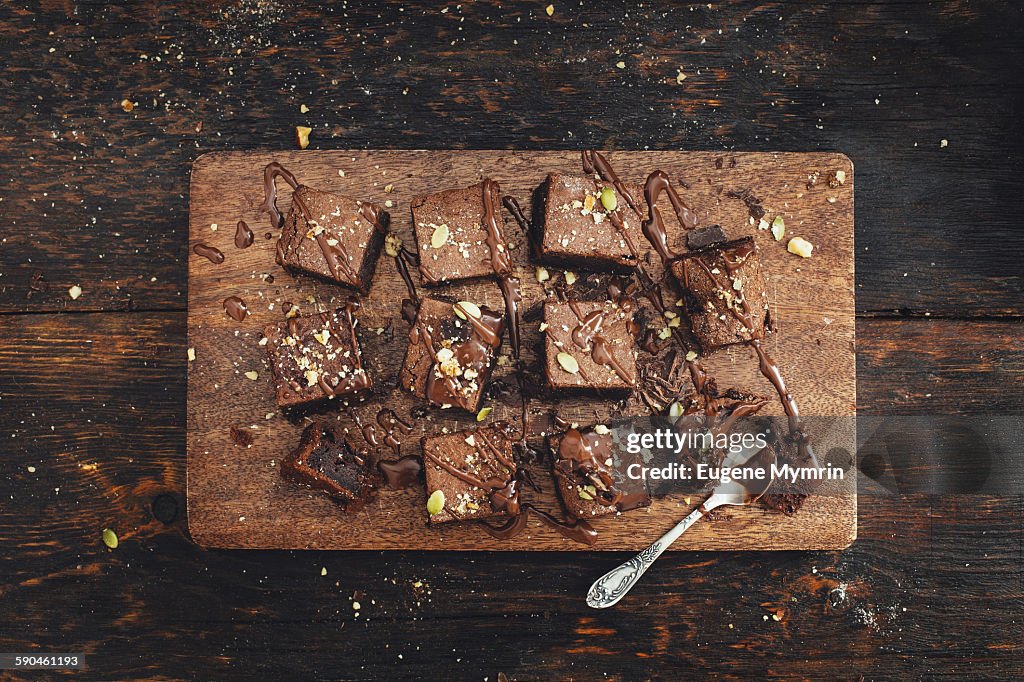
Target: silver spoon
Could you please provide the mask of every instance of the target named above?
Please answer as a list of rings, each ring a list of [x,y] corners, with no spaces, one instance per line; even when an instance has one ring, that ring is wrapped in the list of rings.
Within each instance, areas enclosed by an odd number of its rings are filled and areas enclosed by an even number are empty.
[[[702,517],[715,508],[726,505],[751,505],[763,496],[772,483],[771,465],[775,460],[774,448],[760,449],[747,449],[726,457],[723,461],[722,467],[761,467],[767,470],[763,480],[756,479],[739,481],[734,479],[719,483],[713,490],[711,495],[695,510],[651,545],[623,564],[613,569],[600,578],[591,586],[586,599],[588,606],[601,609],[613,606],[627,594],[658,557],[681,535]]]

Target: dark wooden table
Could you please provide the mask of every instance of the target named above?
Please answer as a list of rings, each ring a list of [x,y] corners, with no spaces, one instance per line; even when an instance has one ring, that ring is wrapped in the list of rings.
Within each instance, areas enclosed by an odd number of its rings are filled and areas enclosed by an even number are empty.
[[[628,600],[610,612],[590,612],[580,599],[591,580],[623,555],[559,554],[325,553],[203,551],[189,541],[184,514],[186,219],[189,167],[197,155],[210,150],[293,147],[294,125],[313,126],[311,147],[842,150],[857,163],[858,401],[861,415],[1020,414],[1024,405],[1021,81],[1024,73],[1024,16],[1017,3],[992,1],[695,4],[555,2],[551,17],[542,2],[300,6],[281,0],[105,5],[47,0],[0,8],[0,651],[84,652],[94,678],[318,678],[535,679],[627,679],[715,675],[859,678],[1024,675],[1024,499],[1019,478],[984,494],[931,494],[914,483],[947,463],[906,468],[898,492],[863,484],[858,542],[844,552],[666,554]],[[103,546],[100,530],[110,527],[121,539],[116,551]]]

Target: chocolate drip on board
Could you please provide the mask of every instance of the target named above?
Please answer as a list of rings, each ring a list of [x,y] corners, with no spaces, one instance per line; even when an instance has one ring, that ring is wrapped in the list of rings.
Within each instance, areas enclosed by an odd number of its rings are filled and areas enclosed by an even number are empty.
[[[193,248],[193,252],[197,255],[207,258],[211,262],[215,264],[220,264],[224,262],[225,258],[224,254],[217,248],[205,243],[199,242]]]
[[[237,322],[242,322],[248,315],[248,310],[244,300],[237,296],[228,296],[223,302],[224,309],[227,315]]]
[[[243,249],[247,248],[253,244],[255,237],[253,232],[244,220],[240,220],[237,224],[234,239],[235,248]]]
[[[382,461],[378,463],[378,468],[383,476],[388,487],[395,490],[399,490],[407,488],[419,481],[423,468],[421,460],[418,456],[409,455],[394,461]]]

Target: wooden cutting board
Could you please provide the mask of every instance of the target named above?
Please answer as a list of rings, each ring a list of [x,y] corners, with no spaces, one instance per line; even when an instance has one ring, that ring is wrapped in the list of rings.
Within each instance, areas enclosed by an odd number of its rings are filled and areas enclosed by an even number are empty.
[[[529,211],[531,194],[549,172],[582,173],[579,152],[447,151],[368,151],[214,152],[196,160],[191,177],[188,336],[196,358],[188,363],[188,519],[193,540],[206,547],[245,548],[524,550],[581,550],[587,547],[565,539],[534,519],[525,533],[512,540],[495,540],[473,524],[427,527],[423,484],[401,491],[382,490],[377,500],[356,514],[343,514],[332,501],[280,478],[278,464],[295,445],[306,422],[284,417],[275,405],[268,364],[259,342],[263,325],[282,320],[288,302],[307,313],[336,306],[352,295],[340,287],[286,272],[273,262],[277,231],[258,209],[263,199],[262,172],[267,162],[278,161],[294,172],[302,184],[384,204],[390,200],[391,228],[410,246],[414,244],[409,204],[414,195],[495,179]],[[721,223],[731,238],[752,234],[758,241],[767,275],[777,329],[767,342],[805,415],[854,416],[856,398],[854,294],[854,175],[850,159],[838,153],[613,152],[606,154],[624,180],[642,183],[648,172],[659,168],[690,185],[682,194],[697,209],[701,224]],[[840,496],[815,496],[793,517],[759,508],[732,508],[691,528],[672,549],[833,549],[846,547],[857,537],[855,480],[851,490]],[[407,341],[407,325],[400,316],[400,303],[407,293],[391,259],[382,253],[369,295],[360,312],[362,351],[383,401],[408,420],[420,402],[394,386]],[[594,550],[637,550],[646,546],[699,503],[700,497],[675,495],[655,500],[651,507],[593,522],[600,534]],[[542,384],[533,350],[541,338],[535,313],[545,294],[520,231],[506,215],[505,234],[519,245],[513,251],[524,284],[524,356]],[[749,348],[737,347],[717,352],[704,362],[720,384],[774,396]],[[585,424],[605,422],[617,405],[594,398],[549,396],[531,401],[532,421],[554,411],[567,420]],[[476,425],[472,416],[432,408],[404,441],[403,454],[418,454],[419,435]],[[499,367],[491,419],[518,420],[518,398],[511,366]],[[500,291],[492,281],[443,286],[440,293],[501,308]],[[543,492],[526,489],[523,496],[544,509],[560,509],[545,468],[535,465],[531,469]],[[751,221],[752,195],[766,211],[766,220],[782,215],[788,233],[781,243]],[[223,300],[239,295],[249,307],[250,316],[239,324],[224,313]],[[814,256],[806,260],[786,252],[789,236],[801,236],[814,244]],[[245,250],[234,246],[235,225],[242,219],[257,233],[255,243]],[[856,452],[853,419],[829,444]],[[219,265],[191,251],[199,241],[218,248],[226,257]],[[253,439],[248,448],[236,444],[231,427],[244,428]],[[281,182],[280,210],[287,212],[292,197]],[[684,238],[678,226],[670,225],[675,249],[681,250]],[[831,188],[828,177],[837,170],[845,172],[845,183]],[[634,400],[624,408],[626,414],[643,414],[643,407]],[[763,413],[782,415],[781,405],[774,399]],[[332,404],[325,415],[343,422],[347,419]],[[593,284],[580,269],[579,288]],[[563,271],[549,266],[553,279]]]

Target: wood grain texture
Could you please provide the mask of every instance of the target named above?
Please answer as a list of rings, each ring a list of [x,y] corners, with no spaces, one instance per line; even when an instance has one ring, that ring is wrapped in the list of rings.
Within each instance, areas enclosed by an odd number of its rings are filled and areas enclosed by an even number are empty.
[[[294,125],[312,125],[312,147],[767,150],[843,150],[857,165],[858,414],[1022,414],[1021,281],[1024,137],[1019,134],[1024,12],[1003,0],[866,2],[554,3],[554,17],[539,3],[356,3],[310,6],[271,0],[132,4],[26,0],[0,4],[0,314],[0,613],[0,651],[86,650],[92,659],[81,679],[446,678],[650,679],[778,677],[860,679],[1024,676],[1020,639],[1024,511],[1019,490],[1001,496],[881,495],[862,485],[858,542],[844,552],[674,553],[663,557],[628,600],[608,614],[586,611],[579,597],[595,576],[627,555],[392,552],[233,552],[200,550],[185,530],[185,380],[188,173],[204,151],[291,147]],[[98,539],[103,526],[117,529],[122,546],[109,553]],[[20,313],[108,311],[107,315],[20,316]],[[76,302],[66,294],[73,283],[85,290]],[[942,459],[921,473],[943,472]]]
[[[310,125],[313,148],[557,148],[842,151],[855,160],[859,182],[859,311],[890,315],[981,316],[1020,314],[1024,282],[1018,257],[1024,242],[1016,217],[1024,211],[1020,182],[1024,142],[1014,128],[1024,55],[1019,7],[1007,2],[725,3],[558,6],[549,18],[542,4],[481,2],[443,6],[418,1],[391,5],[318,6],[241,0],[221,5],[197,2],[132,6],[44,2],[0,7],[0,44],[28,58],[3,60],[0,75],[5,91],[0,120],[0,198],[13,226],[0,253],[0,311],[184,309],[188,168],[203,151],[251,148],[294,148],[294,125]],[[76,302],[66,295],[74,283],[86,291]],[[42,273],[45,292],[30,288],[36,273]]]
[[[217,677],[274,676],[296,666],[312,677],[414,678],[440,671],[471,679],[504,671],[514,678],[558,677],[635,679],[715,670],[729,677],[767,673],[815,678],[823,665],[852,675],[1023,674],[1018,628],[1024,513],[1019,496],[891,494],[861,476],[858,540],[845,552],[681,552],[663,556],[630,598],[611,613],[594,613],[581,600],[587,585],[626,554],[413,552],[239,552],[200,549],[189,540],[185,516],[185,313],[6,316],[0,328],[0,415],[5,457],[0,460],[0,481],[9,504],[0,505],[0,543],[19,550],[0,552],[0,601],[19,617],[0,626],[0,649],[85,650],[95,677]],[[939,414],[989,414],[986,400],[997,400],[1005,412],[1024,413],[1019,321],[963,322],[865,319],[858,321],[860,414],[904,414],[906,406],[878,359],[900,352],[902,386]],[[964,349],[984,348],[1000,361],[964,372]],[[102,546],[100,530],[114,528],[122,543],[113,553]],[[953,380],[972,401],[934,387]],[[950,638],[951,623],[978,623]],[[929,444],[929,433],[920,433],[920,450]],[[360,601],[362,614],[356,618],[351,601]],[[1024,463],[1020,447],[1010,458]]]
[[[513,540],[493,539],[472,523],[427,529],[422,485],[400,492],[382,490],[377,502],[356,515],[343,515],[329,499],[282,480],[277,464],[295,446],[305,422],[277,414],[265,351],[257,345],[264,325],[280,321],[291,302],[307,312],[333,308],[352,295],[348,290],[287,273],[272,261],[278,232],[260,212],[264,166],[275,160],[286,166],[306,185],[383,204],[391,200],[391,230],[410,246],[415,246],[409,203],[415,195],[470,185],[490,176],[525,205],[549,172],[581,173],[579,154],[568,152],[404,152],[359,150],[310,153],[234,153],[205,155],[193,170],[190,200],[190,242],[214,245],[226,255],[222,264],[193,253],[189,263],[189,346],[197,353],[189,374],[189,516],[191,536],[203,546],[246,548],[535,550],[584,549],[534,519],[527,533]],[[853,166],[838,154],[727,154],[675,152],[617,152],[608,157],[625,181],[639,183],[656,168],[690,185],[683,192],[702,225],[721,224],[732,239],[753,234],[759,244],[777,328],[767,344],[807,416],[853,415],[855,401],[853,266]],[[410,416],[422,402],[393,387],[408,340],[408,326],[400,317],[401,300],[409,295],[391,260],[383,256],[360,314],[363,355],[378,392],[377,405],[387,405],[416,426],[404,442],[403,454],[418,454],[420,436],[476,426],[475,417],[455,410],[433,410],[422,420]],[[856,535],[856,493],[846,484],[846,491],[817,496],[791,519],[759,509],[732,510],[730,530],[700,524],[672,549],[832,549],[848,546]],[[699,503],[701,497],[678,494],[655,500],[649,509],[597,521],[598,549],[643,549]],[[532,314],[551,296],[536,279],[526,240],[510,218],[504,226],[523,291],[523,347],[528,374],[543,384],[544,362],[533,353],[543,342]],[[570,422],[600,423],[612,417],[649,415],[649,409],[637,398],[622,407],[610,397],[575,396],[543,391],[531,399],[531,421],[555,413]],[[739,347],[716,352],[704,363],[722,386],[775,396],[749,348]],[[751,191],[759,198],[770,219],[783,216],[789,236],[801,235],[817,246],[812,259],[797,258],[752,221],[749,207],[736,195]],[[519,398],[511,362],[496,371],[496,379],[510,387],[486,402],[494,408],[491,419],[519,420]],[[500,290],[491,280],[434,288],[433,292],[502,309]],[[855,427],[852,421],[817,436],[822,453],[836,447],[855,452]],[[560,505],[545,465],[531,468],[544,491],[523,496],[558,514]],[[239,219],[270,236],[243,250],[233,247],[233,227]],[[251,314],[240,324],[224,313],[223,301],[231,295],[247,301]],[[365,445],[355,422],[334,405],[325,414],[350,430],[356,447]],[[256,442],[246,450],[232,443],[231,426],[250,427]],[[682,252],[685,235],[681,226],[670,224],[670,246]],[[586,271],[576,268],[583,282],[570,288],[570,295],[586,297]],[[830,189],[826,178],[837,170],[846,174],[845,184]],[[782,405],[773,399],[763,413],[782,415]],[[819,173],[821,182],[809,190],[808,176]],[[281,193],[280,208],[285,211],[291,196]],[[554,281],[563,271],[549,266]],[[258,371],[255,382],[245,372]]]

